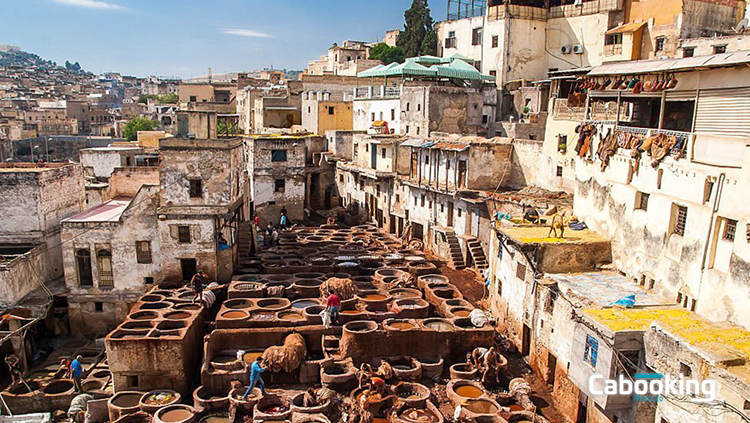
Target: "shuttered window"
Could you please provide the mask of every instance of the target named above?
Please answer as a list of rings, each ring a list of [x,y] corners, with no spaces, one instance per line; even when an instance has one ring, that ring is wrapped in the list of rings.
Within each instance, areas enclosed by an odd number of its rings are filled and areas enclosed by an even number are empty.
[[[750,87],[743,88],[701,90],[698,101],[695,131],[697,133],[706,133],[725,136],[736,137],[750,136]]]

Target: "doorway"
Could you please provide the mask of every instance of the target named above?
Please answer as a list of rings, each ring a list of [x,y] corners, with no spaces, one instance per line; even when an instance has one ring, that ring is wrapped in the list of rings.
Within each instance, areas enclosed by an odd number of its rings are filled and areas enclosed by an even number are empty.
[[[579,392],[579,401],[578,405],[576,423],[587,423],[587,407],[588,399],[587,395],[582,392]]]
[[[548,352],[547,375],[546,379],[549,386],[554,386],[557,362],[557,359],[552,353]]]
[[[182,276],[183,281],[190,281],[197,271],[197,264],[196,259],[180,259],[181,268]]]
[[[528,356],[530,352],[531,334],[531,328],[527,325],[523,323],[522,343],[521,354],[524,356]]]
[[[451,229],[454,225],[454,203],[452,202],[448,202],[447,207],[448,207],[447,214],[447,226]]]

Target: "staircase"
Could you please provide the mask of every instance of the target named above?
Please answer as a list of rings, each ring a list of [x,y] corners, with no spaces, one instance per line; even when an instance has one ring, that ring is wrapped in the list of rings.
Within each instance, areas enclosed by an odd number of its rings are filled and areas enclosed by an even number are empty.
[[[249,257],[250,253],[250,247],[252,238],[250,232],[251,222],[247,221],[239,223],[239,234],[237,242],[237,246],[240,259],[241,258]]]
[[[455,234],[452,230],[448,230],[445,234],[450,250],[450,261],[449,265],[456,270],[460,270],[465,268],[466,266],[461,248],[458,239]]]
[[[478,239],[472,237],[466,239],[467,247],[469,254],[469,256],[475,267],[480,270],[483,270],[489,267],[487,259],[483,247],[481,243]]]

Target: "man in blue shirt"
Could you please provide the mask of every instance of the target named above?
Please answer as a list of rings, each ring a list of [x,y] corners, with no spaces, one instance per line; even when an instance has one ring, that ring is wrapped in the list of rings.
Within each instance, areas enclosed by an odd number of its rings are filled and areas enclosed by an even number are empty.
[[[258,385],[260,389],[263,396],[265,396],[264,382],[261,377],[261,373],[266,370],[261,365],[262,357],[258,356],[251,366],[250,373],[250,384],[243,396],[243,400],[246,400],[249,394],[256,384]]]
[[[83,368],[81,363],[82,357],[81,355],[78,355],[73,361],[70,365],[71,371],[71,375],[75,385],[76,392],[82,392],[81,378],[83,373]]]

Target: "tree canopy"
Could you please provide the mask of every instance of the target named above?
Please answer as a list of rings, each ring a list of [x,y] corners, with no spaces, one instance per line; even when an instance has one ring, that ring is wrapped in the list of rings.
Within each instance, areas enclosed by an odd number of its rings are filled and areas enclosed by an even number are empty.
[[[427,0],[413,0],[411,7],[405,11],[404,16],[405,20],[404,29],[400,34],[398,42],[398,46],[402,48],[406,57],[413,57],[421,55],[436,55],[437,51],[437,37],[434,27],[434,22],[431,16]]]
[[[403,63],[405,59],[405,55],[403,49],[397,46],[390,46],[384,43],[380,43],[374,47],[370,52],[369,58],[382,61],[385,65],[396,62],[399,63]]]
[[[157,129],[158,125],[156,121],[145,118],[135,117],[135,115],[132,119],[127,122],[124,128],[123,133],[126,141],[133,141],[137,140],[137,135],[138,131],[151,131]]]

